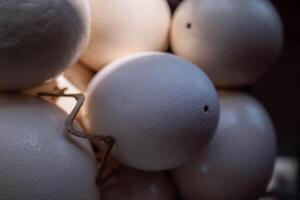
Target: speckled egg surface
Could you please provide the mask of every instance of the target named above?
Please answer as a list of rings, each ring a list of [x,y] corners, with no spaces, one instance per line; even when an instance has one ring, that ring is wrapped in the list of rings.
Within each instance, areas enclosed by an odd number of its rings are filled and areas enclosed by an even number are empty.
[[[45,101],[32,97],[5,94],[1,94],[0,98],[0,197],[4,200],[18,200],[16,199],[28,200],[99,200],[99,192],[95,186],[96,168],[95,159],[90,145],[87,141],[75,138],[71,136],[65,131],[64,122],[66,114],[58,108]]]
[[[195,156],[211,139],[217,125],[219,114],[219,106],[217,94],[213,85],[204,73],[195,65],[183,59],[167,53],[149,53],[137,54],[120,59],[106,67],[96,75],[89,86],[87,94],[86,115],[87,127],[91,133],[113,136],[116,140],[113,154],[122,163],[131,167],[146,170],[164,170],[180,166]]]
[[[102,189],[102,193],[101,200],[174,200],[176,199],[174,190],[168,177],[164,174],[160,172],[146,172],[125,168],[119,171],[119,175],[114,177],[105,184]]]
[[[231,200],[235,199],[254,200],[264,193],[271,175],[274,162],[276,155],[276,138],[272,122],[269,116],[261,104],[252,97],[240,92],[219,92],[220,100],[220,122],[215,136],[210,144],[201,153],[196,160],[172,172],[183,199],[188,200]]]
[[[90,34],[90,27],[91,23],[89,5],[88,0],[0,0],[0,11],[1,15],[0,20],[0,90],[17,90],[27,88],[39,84],[61,72],[76,59],[87,44]]]
[[[169,32],[171,17],[171,12],[166,0],[90,0],[92,13],[92,35],[87,49],[81,58],[82,62],[84,63],[92,69],[98,70],[107,64],[121,57],[135,53],[145,51],[162,51],[167,49],[169,38]]]
[[[172,48],[175,53],[188,59],[200,66],[218,87],[230,87],[243,86],[254,82],[263,75],[276,60],[280,54],[283,43],[283,30],[280,18],[277,12],[271,3],[267,0],[186,0],[181,3],[175,12],[171,30],[171,44]]]

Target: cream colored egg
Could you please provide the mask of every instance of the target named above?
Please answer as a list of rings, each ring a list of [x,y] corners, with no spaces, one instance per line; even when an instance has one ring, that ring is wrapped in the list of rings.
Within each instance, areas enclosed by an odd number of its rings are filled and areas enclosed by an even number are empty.
[[[166,175],[160,172],[147,172],[134,170],[132,169],[125,168],[119,171],[119,175],[117,175],[107,182],[103,187],[101,191],[101,200],[174,200],[176,199],[174,190],[171,185],[170,181]]]
[[[81,58],[82,62],[95,70],[99,70],[100,68],[116,59],[133,53],[145,51],[162,51],[166,49],[168,45],[168,38],[170,22],[170,8],[165,0],[90,0],[92,11],[92,35],[87,49]]]
[[[86,113],[85,125],[90,133],[113,136],[116,141],[113,151],[114,156],[125,165],[143,170],[163,170],[177,167],[182,165],[191,159],[209,142],[213,135],[217,125],[219,114],[219,106],[217,94],[213,85],[204,73],[195,65],[183,59],[167,53],[150,53],[135,54],[118,60],[107,66],[93,78],[87,92]]]
[[[23,96],[15,94],[1,94],[0,97],[0,196],[3,200],[86,200],[99,200],[99,192],[96,186],[95,181],[97,171],[95,160],[91,146],[87,140],[75,138],[66,132],[64,122],[66,118],[66,114],[57,107],[45,101],[32,96]]]
[[[62,71],[78,58],[82,50],[86,47],[90,34],[90,27],[91,23],[89,5],[88,0],[11,0],[0,2],[0,11],[1,15],[0,22],[0,90],[18,90],[27,88],[38,85],[60,73]]]
[[[196,160],[179,169],[173,171],[173,175],[183,199],[188,200],[231,200],[235,199],[252,200],[256,199],[265,192],[269,180],[271,176],[276,153],[276,138],[272,122],[269,116],[262,105],[258,101],[244,93],[236,92],[220,92],[220,99],[221,112],[220,121],[216,134],[212,141],[201,153]]]
[[[79,62],[77,62],[68,68],[64,73],[64,77],[68,79],[73,85],[77,87],[80,91],[85,92],[90,82],[94,75],[94,73],[88,68]]]
[[[177,54],[186,58],[199,65],[208,75],[216,85],[221,87],[243,86],[254,82],[263,75],[279,56],[283,42],[283,33],[281,21],[277,12],[271,3],[267,0],[186,0],[180,4],[175,13],[172,26],[171,35],[171,44],[173,51]]]

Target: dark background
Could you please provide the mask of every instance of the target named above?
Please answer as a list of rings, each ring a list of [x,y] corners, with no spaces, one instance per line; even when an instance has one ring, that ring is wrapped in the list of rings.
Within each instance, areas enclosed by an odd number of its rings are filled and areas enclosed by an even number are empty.
[[[281,57],[276,65],[260,80],[252,87],[255,95],[265,106],[271,115],[277,132],[279,144],[279,153],[280,155],[297,157],[299,165],[300,157],[300,69],[300,0],[273,0],[273,2],[281,16],[285,32],[285,43]],[[300,167],[298,173],[298,196],[300,189]]]
[[[279,155],[286,156],[297,157],[299,166],[298,175],[298,195],[297,199],[299,199],[300,183],[300,102],[300,25],[300,0],[273,0],[273,2],[279,12],[283,23],[285,34],[285,44],[280,58],[278,62],[264,77],[251,87],[254,95],[264,104],[272,118],[277,132],[279,147]]]
[[[277,131],[279,142],[279,153],[282,155],[286,155],[291,156],[298,155],[300,143],[300,69],[300,0],[273,0],[273,2],[281,16],[285,32],[285,44],[282,53],[282,55],[277,64],[260,80],[255,84],[252,87],[254,94],[264,105],[270,113]]]

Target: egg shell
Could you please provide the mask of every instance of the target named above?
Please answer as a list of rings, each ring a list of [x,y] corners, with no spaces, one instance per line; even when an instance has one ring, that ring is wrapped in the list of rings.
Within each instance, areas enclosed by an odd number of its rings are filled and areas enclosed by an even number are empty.
[[[168,177],[164,174],[160,172],[147,172],[135,170],[133,169],[125,168],[119,171],[119,175],[115,176],[104,185],[101,191],[102,196],[101,200],[162,200],[175,200],[175,193],[170,181]]]
[[[38,85],[62,72],[67,67],[77,59],[82,50],[86,47],[90,34],[91,19],[88,0],[11,0],[7,1],[1,1],[0,6],[1,17],[0,22],[0,90],[19,90]]]
[[[262,76],[277,59],[281,51],[283,43],[283,30],[280,18],[277,12],[271,3],[267,0],[186,0],[180,4],[174,15],[171,31],[171,43],[172,49],[176,54],[186,58],[200,66],[218,87],[238,87],[253,83]]]
[[[219,104],[217,94],[213,85],[204,73],[195,65],[185,60],[170,54],[149,52],[132,55],[118,60],[106,67],[93,78],[87,92],[86,113],[85,127],[93,134],[109,135],[115,138],[116,142],[113,153],[117,160],[130,167],[146,170],[163,170],[178,167],[194,157],[211,139],[217,126],[219,114]]]
[[[66,114],[57,107],[43,100],[30,96],[23,96],[15,94],[1,94],[0,98],[0,195],[1,199],[10,200],[42,200],[99,200],[99,192],[95,184],[96,172],[97,172],[95,159],[90,145],[87,140],[75,138],[66,132],[64,122],[66,118]]]
[[[172,172],[175,181],[184,200],[231,200],[235,199],[254,200],[264,193],[271,175],[274,162],[276,155],[276,138],[272,122],[269,116],[262,105],[252,97],[246,94],[239,92],[219,92],[221,113],[219,126],[215,135],[212,141],[199,155],[197,159],[183,167],[177,169]]]
[[[167,50],[169,38],[169,31],[171,19],[171,14],[169,6],[165,0],[100,0],[90,0],[92,17],[92,32],[90,41],[87,49],[81,58],[82,62],[94,70],[98,70],[116,59],[133,53],[145,51],[162,51]]]

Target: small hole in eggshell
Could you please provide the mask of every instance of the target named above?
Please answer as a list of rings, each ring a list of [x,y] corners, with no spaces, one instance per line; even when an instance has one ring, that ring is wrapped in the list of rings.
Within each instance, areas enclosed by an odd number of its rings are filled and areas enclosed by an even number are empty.
[[[205,105],[203,109],[205,113],[206,111],[206,114],[209,110],[209,106],[207,105]]]
[[[186,25],[187,28],[190,29],[191,29],[192,25],[189,21]]]

